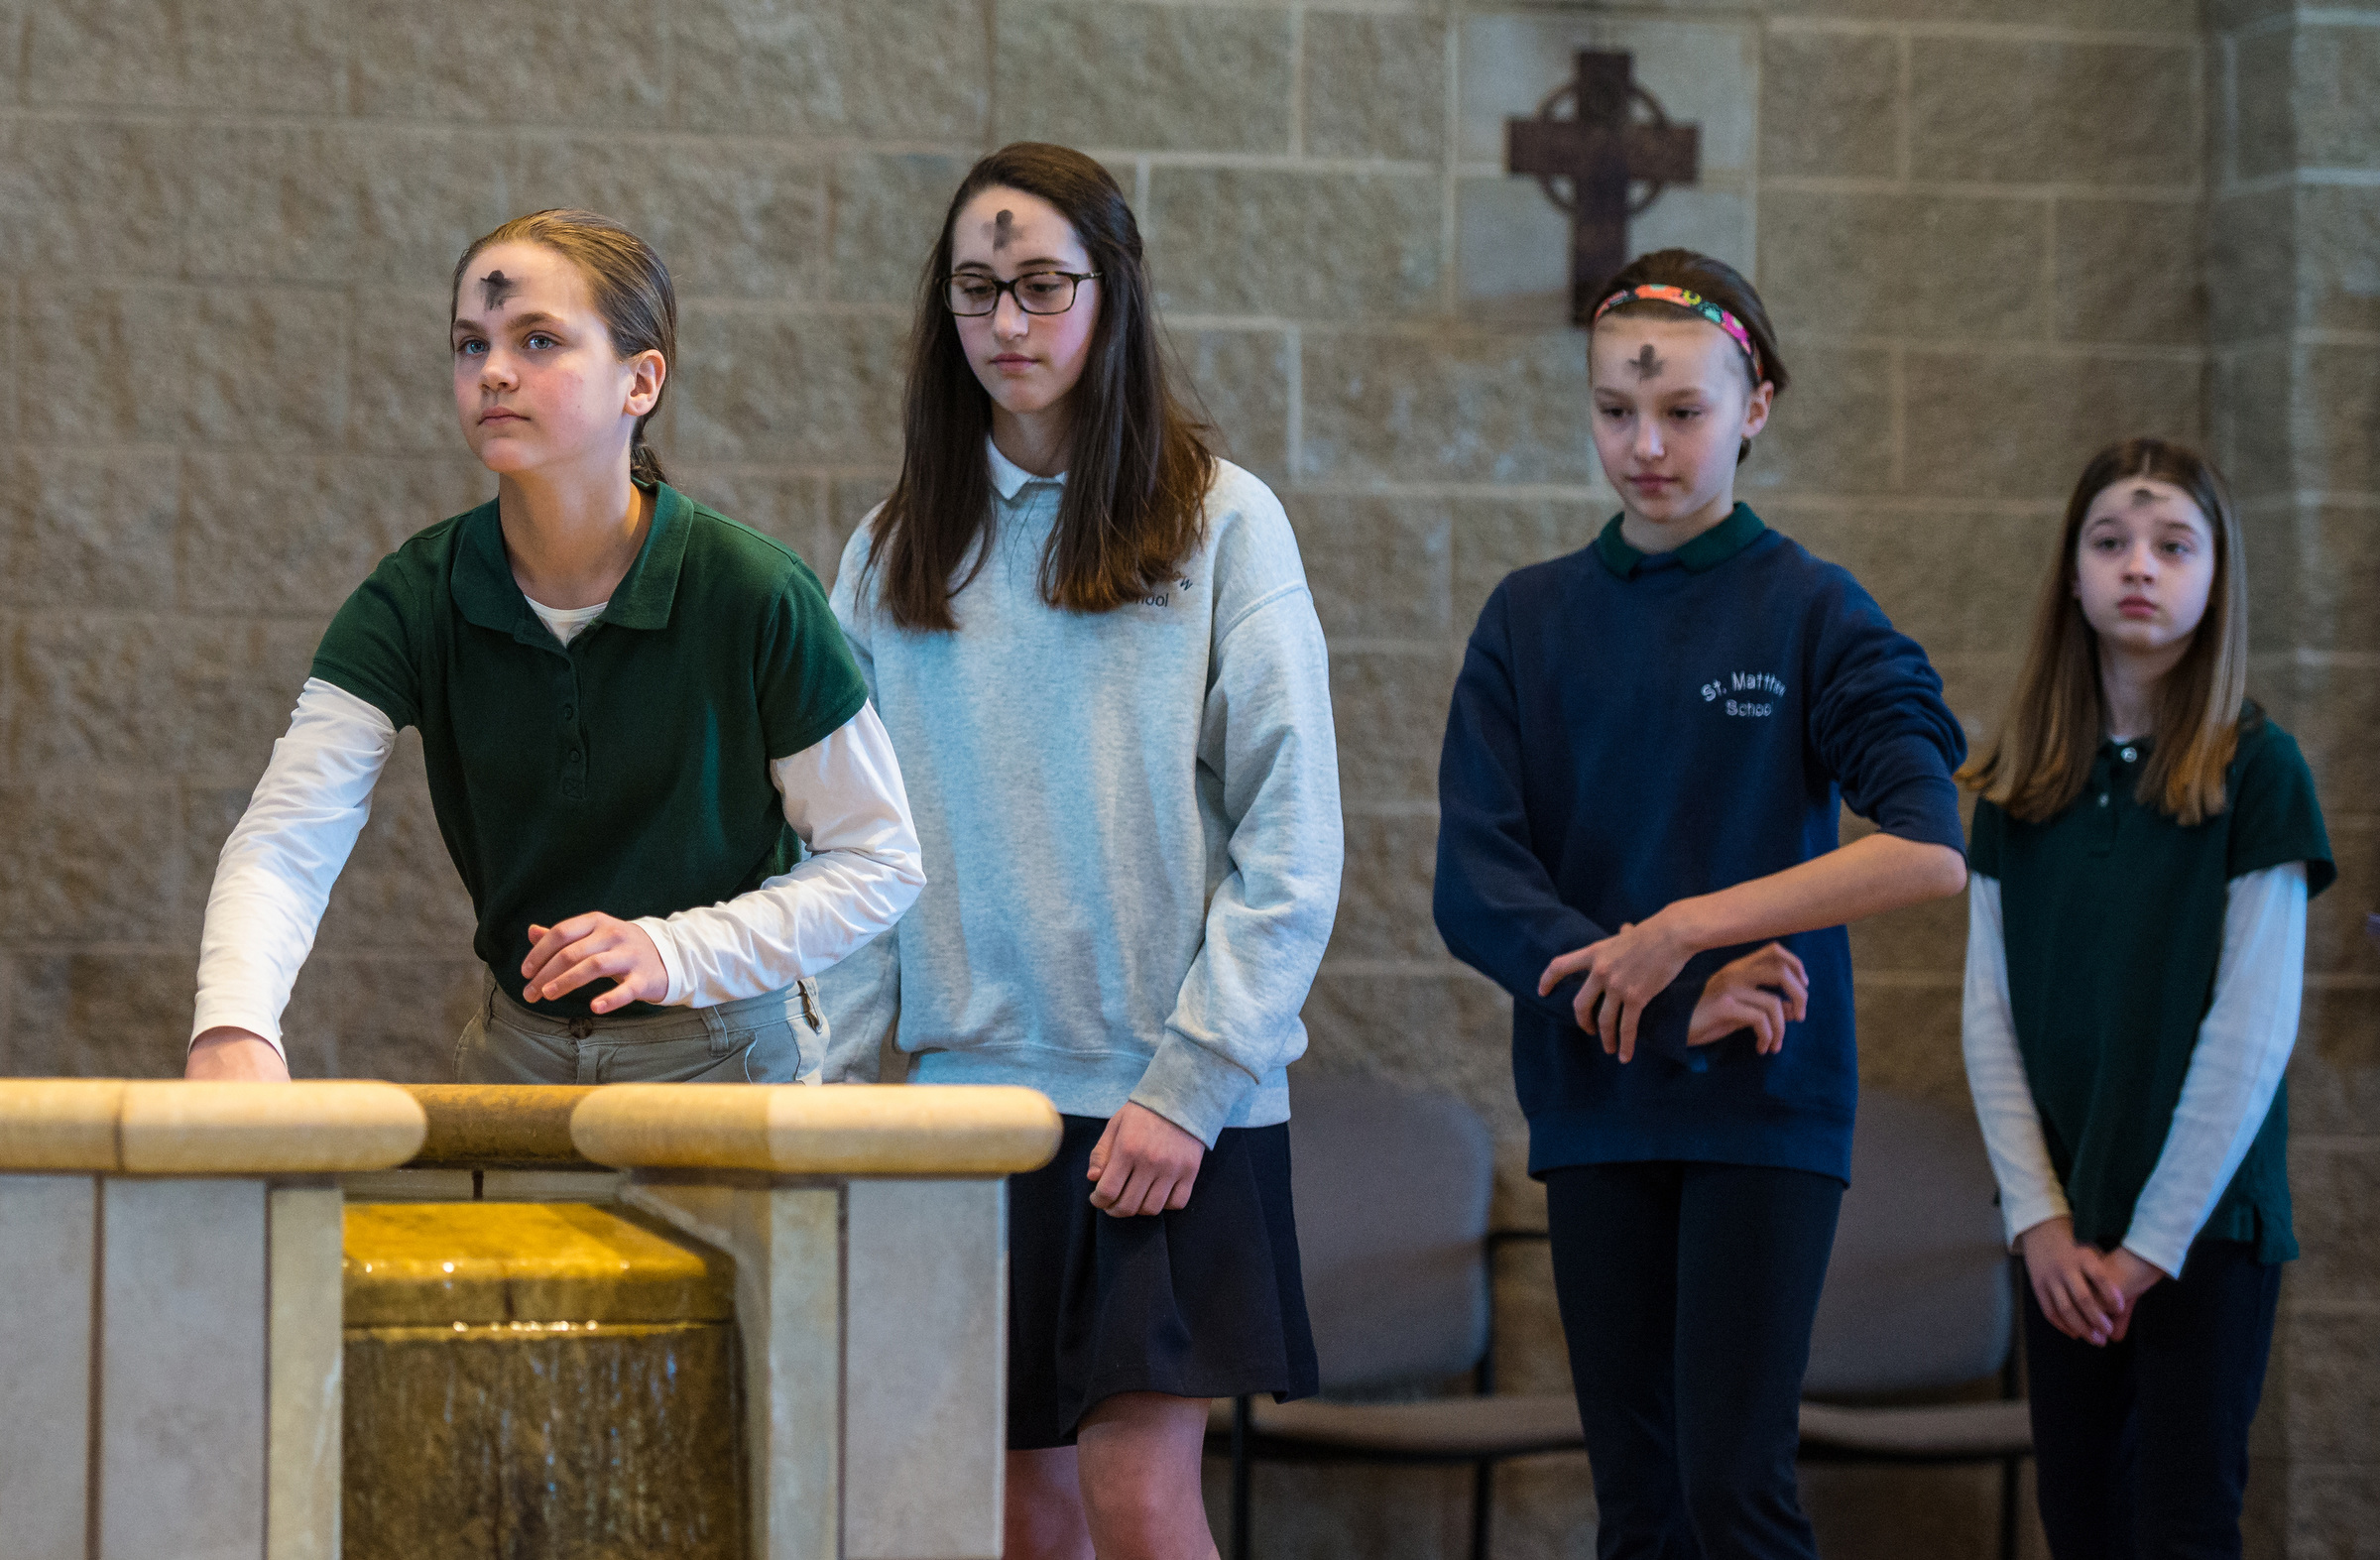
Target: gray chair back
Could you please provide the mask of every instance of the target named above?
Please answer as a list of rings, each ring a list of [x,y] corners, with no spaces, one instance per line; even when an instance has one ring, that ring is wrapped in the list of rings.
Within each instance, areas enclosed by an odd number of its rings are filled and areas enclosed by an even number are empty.
[[[2008,1262],[1990,1168],[1973,1115],[1911,1098],[1870,1090],[1858,1102],[1850,1187],[1844,1195],[1833,1256],[1816,1322],[1805,1391],[1810,1396],[1846,1396],[1942,1388],[1978,1380],[2001,1369],[2010,1347],[2013,1314]]]
[[[1450,1376],[1473,1369],[1487,1348],[1489,1294],[1485,1246],[1493,1169],[1490,1136],[1476,1112],[1452,1097],[1411,1093],[1367,1078],[1300,1074],[1293,1080],[1290,1132],[1295,1211],[1305,1291],[1325,1389],[1345,1389]]]

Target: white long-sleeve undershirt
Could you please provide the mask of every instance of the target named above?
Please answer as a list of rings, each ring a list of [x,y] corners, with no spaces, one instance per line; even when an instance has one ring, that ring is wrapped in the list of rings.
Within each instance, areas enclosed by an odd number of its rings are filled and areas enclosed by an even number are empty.
[[[791,871],[722,903],[635,921],[654,942],[669,979],[663,1005],[703,1007],[774,991],[829,967],[897,921],[924,884],[919,848],[891,741],[871,705],[816,745],[770,765],[788,822],[811,853]],[[312,942],[331,891],[369,816],[372,791],[394,749],[396,729],[379,708],[326,681],[309,678],[262,779],[219,858],[202,931],[192,1037],[218,1025],[245,1028],[281,1048],[280,1018]]]
[[[2270,1109],[2295,1042],[2302,999],[2308,895],[2305,864],[2299,861],[2245,874],[2229,882],[2213,998],[2202,1022],[2163,1148],[2135,1207],[2122,1247],[2169,1275],[2179,1274],[2190,1247],[2237,1171]],[[1969,873],[1969,931],[1963,1014],[1963,1043],[1967,1074],[2000,1194],[2006,1235],[2012,1248],[2027,1229],[2072,1212],[2049,1154],[2017,1040],[2010,998],[1999,882]]]

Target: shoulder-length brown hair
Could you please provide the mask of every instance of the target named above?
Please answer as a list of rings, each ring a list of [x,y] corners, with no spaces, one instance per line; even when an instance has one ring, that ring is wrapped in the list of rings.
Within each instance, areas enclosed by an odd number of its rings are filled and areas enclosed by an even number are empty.
[[[625,226],[596,212],[552,207],[510,220],[470,244],[456,263],[450,287],[450,326],[468,267],[477,254],[500,243],[525,242],[542,245],[575,264],[587,282],[597,310],[604,320],[616,354],[624,360],[650,350],[658,352],[670,370],[676,369],[676,308],[672,281],[657,254]],[[667,392],[666,376],[654,405],[634,425],[631,446],[631,480],[650,486],[666,480],[660,461],[646,440],[646,428]]]
[[[2246,701],[2247,600],[2239,524],[2225,484],[2215,465],[2193,449],[2149,437],[2112,444],[2090,460],[2069,499],[2056,562],[2043,582],[2021,678],[1991,748],[1961,771],[1960,780],[2022,821],[2043,822],[2073,804],[2084,788],[2105,722],[2096,634],[2085,621],[2076,590],[2081,531],[2091,502],[2110,485],[2139,478],[2162,480],[2185,491],[2205,517],[2212,533],[2214,571],[2205,615],[2158,694],[2152,751],[2138,782],[2137,798],[2188,825],[2198,825],[2226,807],[2225,773],[2235,753]]]
[[[1073,227],[1098,275],[1098,314],[1083,375],[1072,393],[1071,449],[1058,515],[1041,561],[1041,595],[1051,606],[1086,614],[1108,611],[1147,596],[1204,538],[1204,498],[1216,464],[1203,430],[1172,392],[1135,220],[1117,182],[1098,161],[1060,145],[1016,142],[980,160],[956,190],[920,282],[906,384],[902,469],[875,524],[867,565],[880,573],[880,596],[895,623],[911,630],[948,631],[958,627],[949,603],[986,561],[991,490],[985,447],[993,405],[967,358],[945,297],[955,219],[969,200],[988,187],[1014,188],[1047,200]]]

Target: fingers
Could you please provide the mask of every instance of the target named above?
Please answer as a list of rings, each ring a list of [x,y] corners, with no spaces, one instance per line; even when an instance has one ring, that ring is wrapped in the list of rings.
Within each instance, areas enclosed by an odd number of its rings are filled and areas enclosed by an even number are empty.
[[[1112,1116],[1088,1158],[1087,1178],[1094,1181],[1101,1179],[1110,1158],[1113,1144],[1118,1133],[1120,1117]]]
[[[2036,1300],[2046,1319],[2065,1336],[2080,1339],[2085,1336],[2080,1318],[2067,1303],[2056,1283],[2054,1274],[2043,1272],[2033,1274],[2033,1286]]]
[[[1093,1207],[1114,1213],[1129,1187],[1134,1167],[1130,1154],[1112,1151],[1102,1168],[1090,1197]]]
[[[1537,989],[1539,997],[1547,996],[1563,980],[1592,965],[1595,944],[1559,956],[1549,963],[1541,974]]]

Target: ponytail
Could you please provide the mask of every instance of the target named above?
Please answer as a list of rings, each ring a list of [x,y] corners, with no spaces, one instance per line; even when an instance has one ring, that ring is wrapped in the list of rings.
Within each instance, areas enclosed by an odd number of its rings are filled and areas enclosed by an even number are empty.
[[[650,444],[645,441],[643,434],[643,424],[641,420],[632,442],[630,475],[633,482],[641,486],[655,486],[667,480],[661,463]]]

